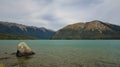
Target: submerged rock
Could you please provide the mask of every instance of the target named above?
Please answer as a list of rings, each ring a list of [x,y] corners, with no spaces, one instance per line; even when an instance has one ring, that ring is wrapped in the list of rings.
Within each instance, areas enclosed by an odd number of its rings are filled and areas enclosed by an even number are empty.
[[[0,60],[3,60],[10,59],[10,57],[4,57],[0,58]]]
[[[16,56],[19,57],[29,57],[27,56],[34,55],[35,54],[28,45],[24,42],[21,42],[18,44]]]

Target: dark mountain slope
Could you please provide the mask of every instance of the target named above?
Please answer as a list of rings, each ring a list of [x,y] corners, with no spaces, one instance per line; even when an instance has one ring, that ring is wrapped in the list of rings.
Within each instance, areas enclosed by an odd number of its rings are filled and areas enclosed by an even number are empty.
[[[20,24],[13,23],[7,22],[2,22],[1,20],[0,25],[0,33],[3,34],[7,34],[11,35],[9,34],[14,35],[21,35],[19,36],[23,35],[21,36],[27,36],[34,37],[40,39],[49,39],[54,33],[54,31],[50,30],[47,29],[42,27],[40,28],[35,27],[31,26],[28,26]]]

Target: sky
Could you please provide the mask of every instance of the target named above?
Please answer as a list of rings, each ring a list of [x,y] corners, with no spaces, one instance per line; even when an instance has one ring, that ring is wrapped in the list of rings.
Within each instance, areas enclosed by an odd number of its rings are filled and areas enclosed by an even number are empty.
[[[28,25],[30,26],[43,27],[54,30],[58,30],[62,28],[67,25],[72,24],[79,22],[86,22],[96,20],[98,20],[111,23],[114,24],[120,25],[120,0],[0,0],[0,21],[14,22],[16,23]]]

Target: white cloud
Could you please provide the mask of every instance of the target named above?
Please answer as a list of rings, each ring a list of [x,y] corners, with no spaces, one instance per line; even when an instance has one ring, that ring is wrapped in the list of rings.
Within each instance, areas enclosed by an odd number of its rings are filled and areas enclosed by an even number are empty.
[[[5,0],[0,0],[0,20],[5,21],[12,21],[18,23],[26,24],[27,25],[31,25],[39,27],[45,26],[44,27],[52,29],[57,30],[65,26],[66,25],[73,23],[85,21],[100,20],[113,23],[114,22],[116,24],[120,24],[120,19],[119,21],[120,13],[119,15],[120,9],[120,1],[118,0],[11,0],[13,1]]]

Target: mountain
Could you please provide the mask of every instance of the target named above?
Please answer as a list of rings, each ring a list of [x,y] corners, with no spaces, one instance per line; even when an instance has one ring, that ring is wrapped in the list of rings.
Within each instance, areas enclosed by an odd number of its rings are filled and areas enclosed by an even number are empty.
[[[51,39],[120,39],[120,26],[108,23],[103,22],[98,20],[94,20],[94,21],[83,23],[77,23],[69,25],[57,31]]]
[[[5,34],[14,36],[13,35],[21,36],[25,36],[30,38],[33,37],[31,38],[42,39],[49,39],[54,33],[54,31],[47,29],[43,27],[39,28],[32,26],[28,26],[20,24],[15,23],[7,22],[0,21],[0,34]],[[2,39],[1,37],[0,39]]]

